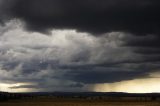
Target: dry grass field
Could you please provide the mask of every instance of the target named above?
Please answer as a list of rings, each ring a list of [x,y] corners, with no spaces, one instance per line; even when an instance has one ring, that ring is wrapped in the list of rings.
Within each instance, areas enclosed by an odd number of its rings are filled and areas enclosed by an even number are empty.
[[[58,100],[52,99],[48,99],[50,98],[43,99],[38,98],[36,99],[24,99],[5,102],[1,102],[0,105],[1,106],[160,106],[160,102],[155,102],[157,101],[153,102],[119,102],[115,101],[117,102],[102,101],[90,100],[91,101],[87,100],[75,100],[75,99],[73,100],[69,99],[71,100],[56,99]]]

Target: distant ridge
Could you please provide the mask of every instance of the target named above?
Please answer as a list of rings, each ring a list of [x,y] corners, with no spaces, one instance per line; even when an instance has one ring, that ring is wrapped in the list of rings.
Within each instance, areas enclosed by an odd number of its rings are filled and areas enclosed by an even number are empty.
[[[153,97],[152,96],[156,97],[160,97],[160,93],[133,93],[117,92],[62,92],[56,91],[54,92],[34,92],[18,93],[14,93],[17,94],[24,94],[28,95],[27,94],[37,95],[48,96],[46,95],[59,96],[69,97],[74,96],[82,96],[86,97],[93,96],[102,96],[117,97],[144,97],[149,96]]]
[[[118,97],[138,97],[136,96],[140,97],[149,96],[153,96],[160,97],[160,93],[133,93],[117,92],[61,92],[57,91],[53,92],[30,92],[20,93],[16,92],[18,93],[14,93],[4,92],[0,91],[0,95],[4,94],[3,95],[7,94],[5,95],[13,94],[17,94],[32,95],[30,94],[35,95],[42,95],[46,96],[48,95],[59,96],[63,96],[67,97],[72,96],[103,96]]]
[[[31,98],[31,99],[35,97],[35,98],[42,97],[48,97],[57,98],[62,99],[60,98],[66,99],[70,98],[74,99],[74,98],[78,99],[93,100],[97,100],[120,101],[120,100],[123,101],[123,100],[127,101],[131,100],[134,101],[132,100],[141,101],[151,101],[160,100],[160,93],[132,93],[116,92],[36,92],[16,93],[0,92],[0,101],[6,101],[12,99],[13,99],[30,98]]]

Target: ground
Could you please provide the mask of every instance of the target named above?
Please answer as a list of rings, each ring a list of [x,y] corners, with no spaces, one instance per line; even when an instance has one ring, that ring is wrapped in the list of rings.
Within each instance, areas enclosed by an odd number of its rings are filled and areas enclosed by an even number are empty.
[[[35,98],[37,99],[33,98],[35,99],[26,99],[14,100],[5,102],[1,102],[0,105],[1,106],[160,106],[160,102],[156,101],[140,102],[141,101],[137,102],[135,101],[129,102],[125,101],[121,102],[123,101],[106,101],[90,100],[85,100],[67,99],[69,100],[64,99],[42,98]]]

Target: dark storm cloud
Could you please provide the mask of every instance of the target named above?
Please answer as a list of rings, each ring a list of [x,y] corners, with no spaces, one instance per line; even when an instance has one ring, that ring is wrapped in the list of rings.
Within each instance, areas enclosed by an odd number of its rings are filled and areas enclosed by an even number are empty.
[[[95,33],[104,33],[113,31],[128,32],[137,34],[141,35],[142,34],[159,34],[160,26],[160,2],[157,0],[68,0],[70,1],[62,0],[2,0],[1,4],[3,4],[1,12],[5,19],[11,18],[15,18],[22,19],[26,24],[27,29],[29,30],[43,32],[48,32],[51,28],[60,29],[76,29],[80,31]]]
[[[160,61],[160,57],[159,59],[160,53],[160,49],[159,51],[160,45],[160,37],[158,33],[157,35],[153,35],[139,36],[131,35],[133,36],[127,37],[125,38],[124,41],[125,42],[123,46],[131,47],[134,52],[143,56],[144,57],[145,57],[146,62],[149,61],[154,62],[154,60],[156,61]]]
[[[105,83],[109,83],[118,82],[122,81],[148,77],[151,72],[155,72],[155,70],[160,68],[160,66],[155,64],[155,65],[150,63],[148,67],[143,61],[141,64],[139,63],[136,64],[136,68],[135,66],[131,67],[132,65],[134,62],[131,63],[122,61],[120,62],[110,64],[102,64],[74,65],[70,65],[66,66],[66,65],[55,64],[55,62],[51,61],[47,61],[43,63],[38,62],[41,60],[36,60],[38,61],[32,61],[26,62],[19,66],[21,68],[17,68],[20,63],[18,64],[8,63],[3,65],[2,69],[7,70],[9,70],[11,77],[4,78],[2,79],[3,81],[20,82],[28,82],[37,83],[39,84],[35,86],[31,84],[31,87],[38,87],[37,88],[41,86],[46,88],[49,87],[65,86],[74,88],[75,87],[82,87],[81,83],[82,84],[88,84]],[[59,85],[50,85],[42,84],[45,83],[49,80],[51,81],[50,83],[54,80],[62,80],[63,83],[65,80],[69,80],[75,82],[79,82],[75,84]],[[129,63],[131,66],[127,67],[126,68],[125,64]],[[30,86],[23,86],[20,88],[25,88],[23,87],[29,88]]]
[[[99,70],[101,69],[97,70],[93,69],[94,70],[90,70],[86,71],[88,70],[83,71],[83,70],[72,71],[65,74],[66,77],[71,80],[84,83],[86,84],[90,84],[105,83],[111,83],[118,82],[126,80],[130,80],[140,78],[144,78],[148,76],[148,74],[147,70],[141,71],[133,71],[129,69],[127,70],[123,69],[125,70],[120,69],[112,68],[114,69],[107,68],[104,70]]]
[[[160,36],[158,35],[148,35],[146,36],[139,36],[135,37],[137,36],[128,37],[124,39],[126,45],[131,47],[135,47],[150,48],[155,49],[160,47],[160,41],[159,43],[160,39]]]

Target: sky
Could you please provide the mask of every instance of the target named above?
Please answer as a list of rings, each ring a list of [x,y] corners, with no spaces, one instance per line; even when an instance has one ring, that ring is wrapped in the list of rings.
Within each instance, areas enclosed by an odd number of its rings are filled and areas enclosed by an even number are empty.
[[[160,92],[160,19],[160,0],[0,0],[0,91],[17,92],[51,92],[55,91],[70,92],[118,92],[143,93]]]

